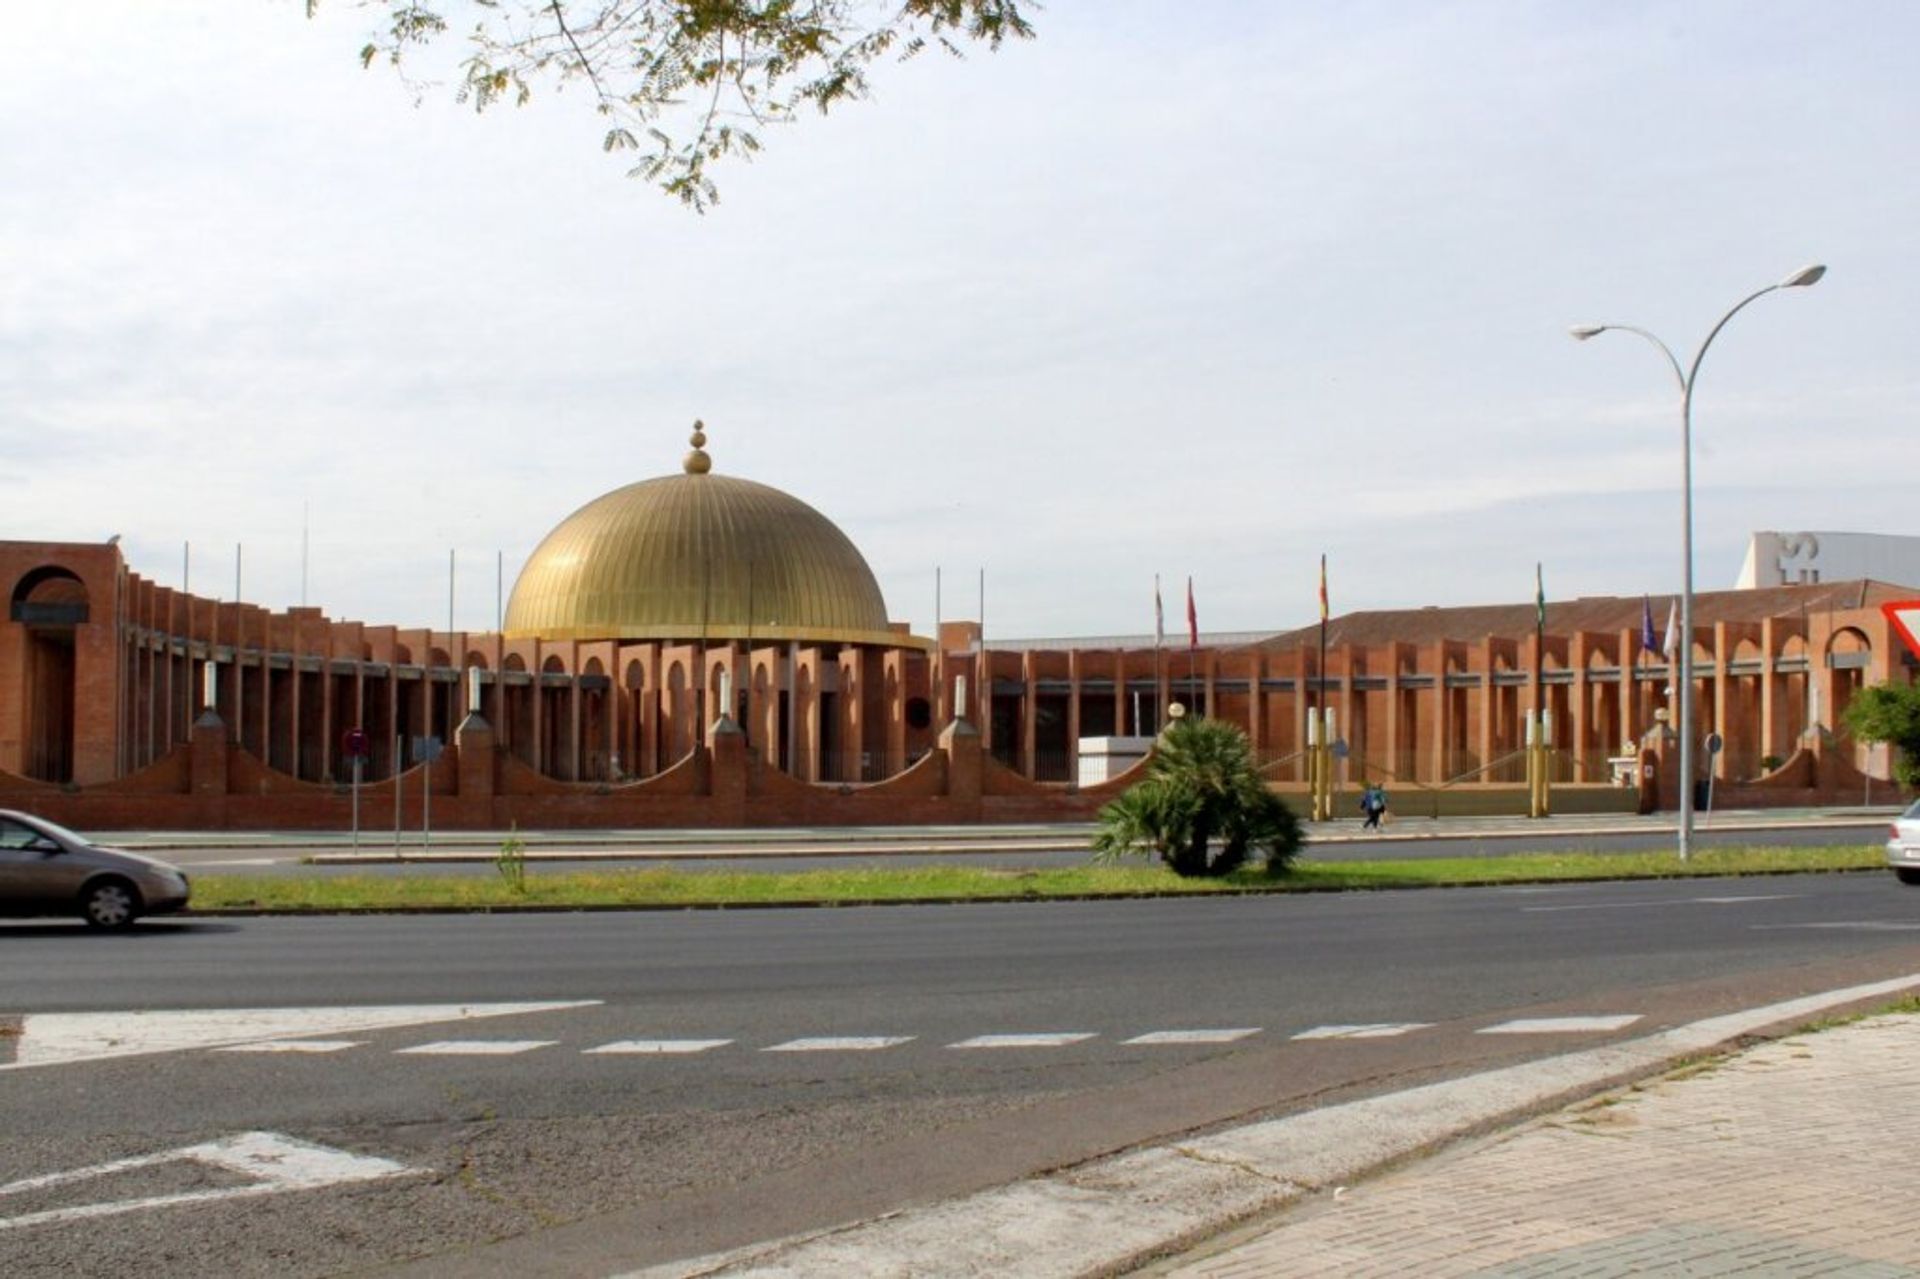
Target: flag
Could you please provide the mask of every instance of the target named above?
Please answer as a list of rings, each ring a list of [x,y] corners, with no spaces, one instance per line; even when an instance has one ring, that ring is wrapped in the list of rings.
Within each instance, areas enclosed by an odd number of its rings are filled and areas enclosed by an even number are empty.
[[[1154,597],[1155,625],[1154,637],[1156,649],[1160,648],[1164,641],[1164,617],[1159,574],[1155,575]]]
[[[1546,602],[1545,598],[1541,564],[1537,561],[1536,566],[1536,625],[1538,629],[1544,630],[1546,619]]]
[[[1187,598],[1186,602],[1190,647],[1198,647],[1197,616],[1194,599],[1192,579],[1189,575],[1187,582]]]
[[[1329,619],[1329,598],[1328,593],[1326,556],[1324,552],[1321,557],[1318,599],[1320,615],[1320,619],[1323,624]]]
[[[1640,638],[1641,648],[1645,651],[1654,651],[1658,642],[1649,597],[1643,595],[1643,614]]]
[[[1679,626],[1678,603],[1676,599],[1670,606],[1662,652],[1668,662],[1674,661],[1678,653],[1680,638],[1678,634]]]

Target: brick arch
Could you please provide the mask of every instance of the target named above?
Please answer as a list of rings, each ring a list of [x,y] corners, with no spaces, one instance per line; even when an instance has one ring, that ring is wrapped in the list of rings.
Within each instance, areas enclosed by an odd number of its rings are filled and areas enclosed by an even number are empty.
[[[30,625],[52,625],[61,626],[83,624],[89,620],[90,600],[86,585],[79,575],[64,567],[56,565],[42,565],[22,575],[11,593],[9,615],[10,620]]]
[[[1828,639],[1826,650],[1827,655],[1859,653],[1871,653],[1873,649],[1872,641],[1866,633],[1855,627],[1844,627],[1835,631]]]
[[[74,572],[59,565],[41,565],[20,576],[11,594],[8,618],[25,630],[22,653],[25,679],[12,691],[23,710],[17,767],[24,775],[42,781],[66,783],[74,780],[79,672],[74,628],[89,622],[90,600],[84,581]]]

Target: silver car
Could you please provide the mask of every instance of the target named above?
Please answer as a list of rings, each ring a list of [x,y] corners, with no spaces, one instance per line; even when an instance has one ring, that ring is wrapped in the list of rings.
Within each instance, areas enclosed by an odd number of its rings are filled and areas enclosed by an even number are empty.
[[[142,915],[182,909],[191,894],[187,878],[173,865],[128,851],[98,846],[53,822],[17,811],[0,810],[0,916],[78,915],[95,928],[126,928]]]
[[[1903,884],[1920,885],[1920,801],[1917,801],[1894,821],[1886,847],[1887,861]]]

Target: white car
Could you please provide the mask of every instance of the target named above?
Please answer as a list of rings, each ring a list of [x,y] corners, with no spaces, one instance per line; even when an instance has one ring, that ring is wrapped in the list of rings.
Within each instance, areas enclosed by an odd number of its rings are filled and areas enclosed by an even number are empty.
[[[1917,801],[1895,820],[1886,846],[1887,862],[1903,884],[1920,885],[1920,801]]]

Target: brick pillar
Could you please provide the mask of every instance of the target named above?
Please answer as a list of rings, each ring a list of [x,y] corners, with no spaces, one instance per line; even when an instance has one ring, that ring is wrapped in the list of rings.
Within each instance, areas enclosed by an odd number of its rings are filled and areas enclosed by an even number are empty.
[[[982,801],[984,744],[979,731],[967,720],[953,720],[944,728],[939,737],[939,745],[946,758],[946,793],[954,820],[977,820],[981,815]]]
[[[471,804],[467,811],[478,816],[489,811],[479,805],[491,801],[495,791],[495,735],[491,723],[475,709],[461,721],[455,732],[457,760],[456,787],[464,807]]]
[[[716,825],[737,827],[746,825],[746,803],[749,765],[746,736],[731,715],[721,715],[711,721],[707,732],[708,770],[709,810]]]
[[[1083,674],[1082,651],[1076,648],[1068,652],[1069,686],[1067,739],[1067,779],[1077,783],[1079,777],[1078,762],[1078,746],[1081,735],[1082,685]]]
[[[208,709],[193,724],[190,741],[190,793],[197,798],[224,797],[227,792],[227,778],[229,743],[226,725],[215,711]]]
[[[1037,682],[1033,650],[1029,649],[1020,654],[1020,671],[1022,683],[1020,739],[1017,750],[1018,767],[1023,776],[1031,779],[1036,776],[1037,698]]]

